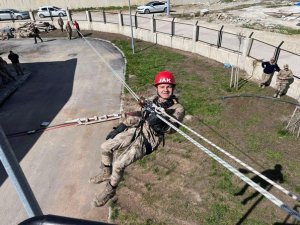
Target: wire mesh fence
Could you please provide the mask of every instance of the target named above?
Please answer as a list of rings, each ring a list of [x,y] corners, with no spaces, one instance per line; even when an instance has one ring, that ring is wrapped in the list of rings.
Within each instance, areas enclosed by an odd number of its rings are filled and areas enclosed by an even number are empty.
[[[118,13],[110,12],[105,12],[106,22],[107,23],[115,24],[119,24],[119,18]]]
[[[177,22],[175,22],[174,31],[174,36],[176,36],[192,39],[193,37],[193,29],[194,25],[192,24]]]
[[[240,35],[236,34],[234,34],[226,32],[222,32],[222,37],[221,46],[219,47],[236,52],[242,53],[241,52],[244,46],[245,40],[245,36]]]
[[[256,39],[253,39],[253,41],[249,54],[250,57],[261,60],[268,60],[274,56],[275,52],[275,51],[277,47],[273,45],[267,43]],[[265,49],[262,51],[260,50]]]
[[[200,26],[199,27],[198,41],[199,41],[213,45],[217,46],[217,45],[219,30],[212,29]]]
[[[283,49],[280,49],[278,60],[278,63],[281,68],[284,64],[288,64],[290,69],[292,70],[294,77],[300,79],[300,67],[297,65],[290,64],[290,62],[300,62],[300,55]]]
[[[130,15],[128,14],[122,14],[123,20],[123,25],[126,26],[130,26]],[[131,15],[132,22],[132,26],[136,27],[135,15]],[[139,22],[139,19],[138,20]]]
[[[104,12],[102,11],[92,11],[90,12],[91,14],[92,21],[99,22],[103,22],[104,24]]]
[[[159,33],[167,34],[171,35],[172,33],[172,21],[165,20],[159,19],[155,19],[156,27],[156,32]]]
[[[137,22],[137,27],[141,29],[147,30],[151,30],[151,25],[152,27],[151,23],[152,19],[151,17],[143,16],[138,15],[137,18],[138,24]]]

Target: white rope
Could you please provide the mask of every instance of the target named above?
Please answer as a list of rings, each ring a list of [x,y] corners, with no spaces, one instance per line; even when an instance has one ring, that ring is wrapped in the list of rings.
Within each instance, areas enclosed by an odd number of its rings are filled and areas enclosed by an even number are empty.
[[[253,173],[257,175],[271,184],[279,190],[293,199],[299,202],[300,202],[300,197],[287,190],[286,189],[267,177],[257,171],[253,168],[248,165],[226,151],[209,140],[203,136],[193,130],[184,124],[179,121],[178,121],[168,114],[164,112],[161,112],[164,115],[188,130],[195,135],[200,138],[207,143],[214,147],[221,152],[232,159],[246,168]],[[159,110],[161,111],[161,109],[160,107],[157,111]]]
[[[270,193],[251,180],[243,174],[226,162],[220,158],[196,141],[175,126],[159,115],[156,116],[179,133],[188,140],[200,149],[218,162],[245,182],[251,186],[259,192],[276,205],[285,211],[290,215],[299,221],[300,221],[300,216],[298,212],[290,208],[280,200]],[[252,168],[228,153],[227,152],[194,131],[185,125],[181,123],[166,113],[161,111],[161,108],[159,108],[154,104],[155,108],[155,112],[159,114],[163,114],[167,116],[172,120],[180,125],[181,125],[202,139],[233,159],[240,163],[248,169],[267,180],[270,183],[275,186],[280,190],[297,200],[300,199],[290,192],[286,190],[258,172]],[[105,64],[113,73],[113,74],[124,86],[134,98],[135,100],[139,101],[139,98],[129,86],[122,78],[105,60],[101,55],[79,31],[77,30],[82,36],[85,41],[94,51],[102,60]]]
[[[97,55],[98,56],[99,56],[107,67],[111,70],[113,74],[124,86],[134,98],[137,102],[139,99],[139,98],[129,86],[115,70],[109,65],[103,57],[95,48],[83,35],[80,31],[76,29],[76,31],[80,33],[85,42],[92,48]]]
[[[169,126],[175,130],[197,147],[214,159],[242,180],[251,186],[280,208],[282,209],[294,218],[299,221],[300,221],[300,214],[296,211],[292,209],[280,200],[253,181],[226,162],[210,151],[192,138],[188,135],[179,129],[163,117],[158,114],[157,113],[157,117],[167,124]],[[156,112],[158,112],[156,107]]]

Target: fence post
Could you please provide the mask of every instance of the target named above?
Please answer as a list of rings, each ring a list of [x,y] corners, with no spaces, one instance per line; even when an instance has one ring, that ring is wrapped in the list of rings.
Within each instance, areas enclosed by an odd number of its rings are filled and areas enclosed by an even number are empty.
[[[88,22],[92,22],[91,12],[87,10],[86,13],[86,17]]]
[[[193,42],[197,42],[199,38],[199,30],[198,21],[196,21],[195,25],[194,23],[193,37]]]
[[[0,127],[0,159],[12,183],[15,188],[24,207],[29,217],[39,216],[43,215],[42,211],[33,193],[23,172],[10,145],[1,126]]]
[[[102,11],[103,19],[104,24],[106,24],[106,15],[105,10]]]
[[[31,21],[35,21],[35,17],[34,14],[30,8],[29,14]]]
[[[223,24],[219,32],[218,33],[218,38],[217,47],[220,48],[222,43],[222,36],[223,32],[222,31],[224,27],[224,26]]]
[[[153,33],[157,32],[156,31],[156,21],[154,17],[154,15],[153,13],[151,20],[151,28]]]
[[[251,48],[252,48],[254,38],[253,40],[252,35],[255,33],[253,32],[252,32],[247,39],[247,40],[244,46],[243,53],[242,55],[246,57],[250,55]]]
[[[66,12],[68,21],[72,21],[71,13],[70,12],[68,8],[67,8]]]
[[[171,36],[174,36],[175,32],[175,16],[172,20],[171,25]]]
[[[123,15],[121,9],[118,14],[119,20],[119,26],[124,26]]]
[[[136,11],[135,16],[135,27],[137,30],[138,26],[137,13]]]
[[[281,49],[280,48],[284,42],[285,41],[282,41],[275,50],[274,56],[275,60],[276,63],[278,60]]]

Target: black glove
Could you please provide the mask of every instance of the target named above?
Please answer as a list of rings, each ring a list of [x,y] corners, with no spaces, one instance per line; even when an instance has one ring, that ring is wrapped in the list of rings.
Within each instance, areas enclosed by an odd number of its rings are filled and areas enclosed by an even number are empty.
[[[120,123],[117,127],[114,127],[114,130],[113,130],[107,135],[106,140],[111,139],[112,139],[118,134],[124,131],[124,129],[125,131],[127,127],[124,123]]]

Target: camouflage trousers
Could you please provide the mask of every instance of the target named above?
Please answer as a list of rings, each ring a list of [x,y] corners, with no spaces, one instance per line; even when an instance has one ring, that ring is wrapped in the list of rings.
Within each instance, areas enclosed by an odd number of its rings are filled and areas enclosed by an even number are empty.
[[[276,92],[277,92],[281,95],[285,90],[287,87],[287,86],[289,83],[288,81],[284,81],[280,80],[282,81],[277,81],[276,84]]]
[[[112,139],[109,139],[101,145],[102,151],[101,155],[102,159],[102,164],[108,166],[112,166],[112,173],[110,182],[112,186],[117,186],[122,179],[125,168],[136,161],[144,157],[147,153],[145,145],[145,137],[147,141],[151,146],[151,151],[153,151],[157,148],[161,141],[161,137],[155,136],[152,130],[147,125],[143,129],[143,135],[141,134],[139,135],[140,128],[130,128],[125,131],[120,133]],[[114,158],[114,154],[117,151],[122,153]]]

